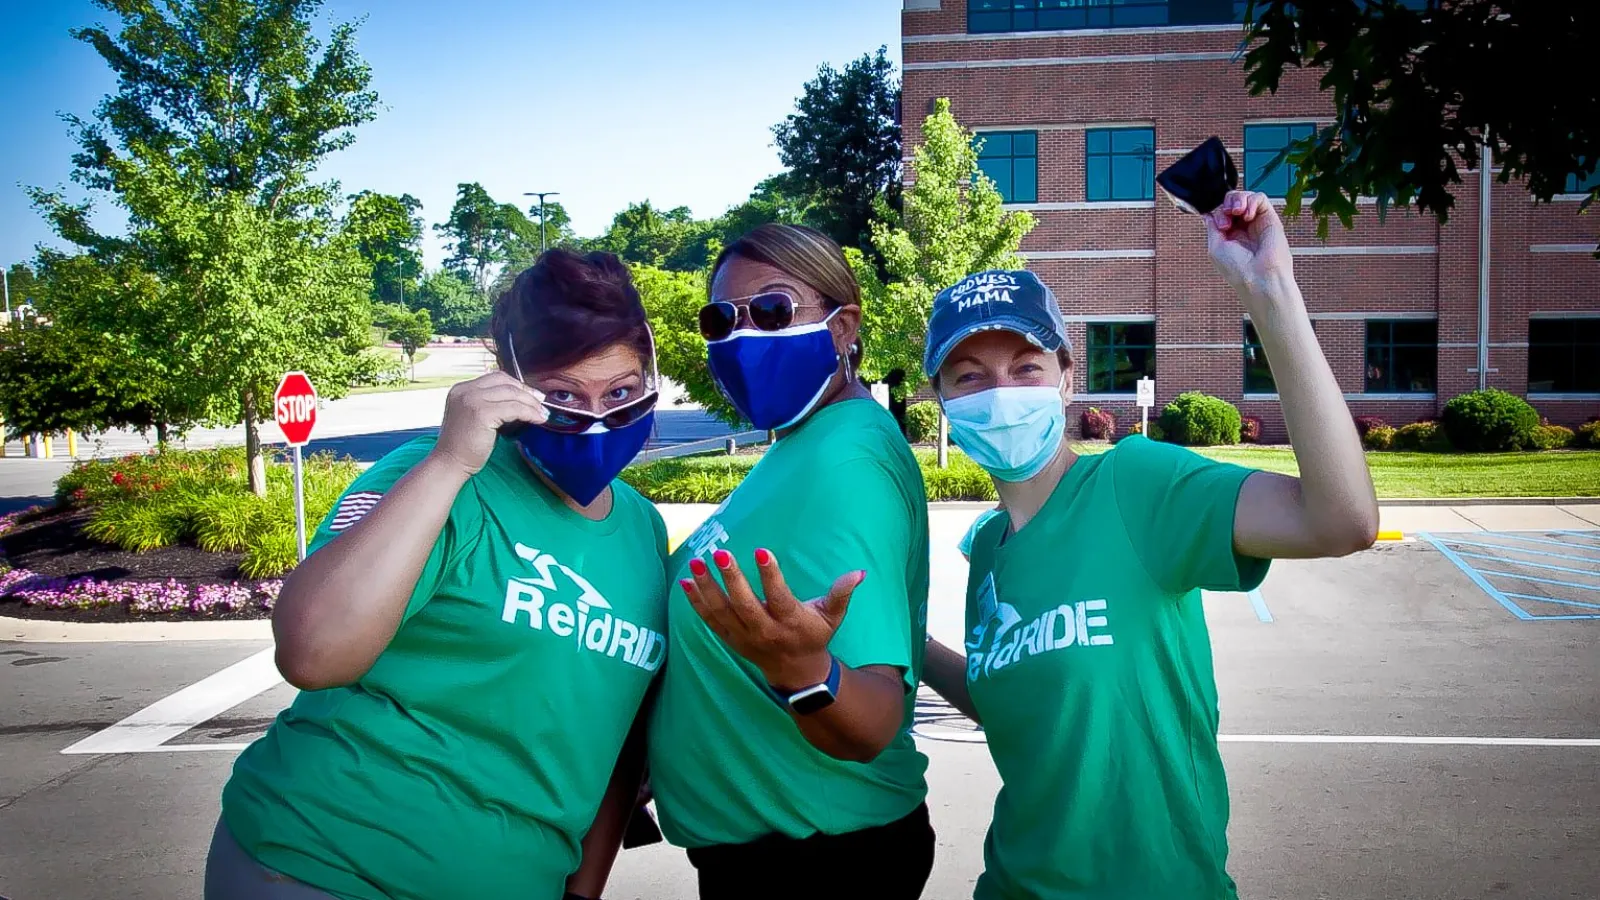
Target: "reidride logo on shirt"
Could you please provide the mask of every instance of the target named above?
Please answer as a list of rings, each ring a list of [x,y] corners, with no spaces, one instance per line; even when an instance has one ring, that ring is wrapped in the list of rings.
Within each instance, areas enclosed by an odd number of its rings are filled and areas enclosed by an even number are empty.
[[[1098,599],[1065,603],[1046,611],[1024,625],[1020,614],[1011,604],[998,601],[992,572],[987,575],[979,590],[978,605],[981,620],[967,642],[967,681],[972,682],[1029,658],[1074,647],[1092,648],[1112,645],[1114,641],[1107,615],[1089,615],[1108,611],[1106,599]]]
[[[599,653],[653,673],[659,668],[666,654],[666,639],[660,633],[613,615],[611,603],[586,579],[548,554],[517,542],[515,549],[517,555],[531,564],[537,573],[535,577],[513,577],[507,584],[502,614],[502,622],[515,625],[520,613],[527,612],[529,628],[547,631],[559,638],[574,638],[577,650]],[[560,589],[554,575],[558,571],[580,591],[575,603],[547,602],[546,591],[555,592]]]

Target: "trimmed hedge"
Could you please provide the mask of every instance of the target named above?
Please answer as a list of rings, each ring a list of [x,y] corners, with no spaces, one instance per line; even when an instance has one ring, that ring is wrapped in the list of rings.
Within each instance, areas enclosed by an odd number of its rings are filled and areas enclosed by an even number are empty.
[[[1499,452],[1520,450],[1533,445],[1533,432],[1540,424],[1540,418],[1536,410],[1523,399],[1495,388],[1463,394],[1452,399],[1444,406],[1443,425],[1451,443],[1457,449],[1472,452]]]
[[[1575,445],[1581,447],[1591,449],[1600,449],[1600,420],[1592,420],[1580,426],[1576,432]]]
[[[1160,423],[1169,440],[1189,446],[1209,446],[1239,444],[1241,438],[1242,417],[1238,409],[1227,401],[1196,391],[1181,393],[1165,407],[1160,418]]]
[[[906,412],[906,422],[910,440],[914,443],[931,443],[938,440],[939,407],[937,403],[932,401],[924,401],[908,405]]]
[[[1385,424],[1369,427],[1363,434],[1361,438],[1363,446],[1368,450],[1377,451],[1388,451],[1394,446],[1397,430]]]
[[[1539,450],[1551,450],[1564,449],[1572,446],[1575,440],[1575,434],[1573,430],[1559,425],[1546,424],[1535,427],[1530,438],[1531,446]]]
[[[1363,438],[1366,438],[1369,432],[1376,428],[1390,428],[1389,423],[1380,417],[1363,415],[1354,417],[1354,423],[1359,435]]]
[[[1448,435],[1440,423],[1432,421],[1422,421],[1403,426],[1395,432],[1392,442],[1392,449],[1399,451],[1422,452],[1448,452],[1453,448]]]

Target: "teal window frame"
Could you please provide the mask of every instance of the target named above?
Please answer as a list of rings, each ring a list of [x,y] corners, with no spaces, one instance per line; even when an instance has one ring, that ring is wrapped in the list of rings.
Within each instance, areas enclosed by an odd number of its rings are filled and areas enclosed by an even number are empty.
[[[1436,319],[1371,319],[1365,321],[1366,370],[1365,393],[1390,394],[1436,394],[1438,381],[1438,323]]]
[[[1155,135],[1152,126],[1088,129],[1085,133],[1085,194],[1087,202],[1153,201],[1155,188]]]
[[[1261,191],[1271,197],[1285,198],[1296,177],[1296,166],[1286,161],[1268,172],[1271,162],[1292,143],[1316,133],[1316,123],[1301,123],[1248,124],[1244,126],[1243,187],[1249,190]]]
[[[1086,365],[1086,391],[1091,394],[1133,394],[1137,392],[1137,380],[1146,377],[1154,378],[1156,371],[1155,322],[1091,322],[1086,325],[1085,355]]]
[[[1036,131],[987,131],[975,134],[974,143],[978,144],[978,165],[980,170],[994,181],[1005,203],[1035,203],[1038,199],[1038,137]]]
[[[971,34],[1111,28],[1157,27],[1173,24],[1170,0],[967,0],[967,28]]]
[[[1600,343],[1600,318],[1576,317],[1569,318],[1543,317],[1529,319],[1528,370],[1528,392],[1543,394],[1600,394]]]

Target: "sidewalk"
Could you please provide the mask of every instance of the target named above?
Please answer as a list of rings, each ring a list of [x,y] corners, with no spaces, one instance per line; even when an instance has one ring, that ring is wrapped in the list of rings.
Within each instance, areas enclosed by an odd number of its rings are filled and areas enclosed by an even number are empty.
[[[1571,504],[1468,504],[1448,506],[1438,505],[1380,505],[1380,529],[1400,531],[1408,537],[1420,532],[1551,531],[1600,530],[1600,500]]]

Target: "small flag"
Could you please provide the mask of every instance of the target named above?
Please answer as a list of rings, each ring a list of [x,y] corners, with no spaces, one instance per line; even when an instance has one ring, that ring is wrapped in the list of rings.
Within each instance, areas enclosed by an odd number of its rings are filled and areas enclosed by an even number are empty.
[[[372,491],[358,491],[347,495],[341,501],[329,526],[330,531],[340,532],[351,527],[377,506],[383,495]]]

